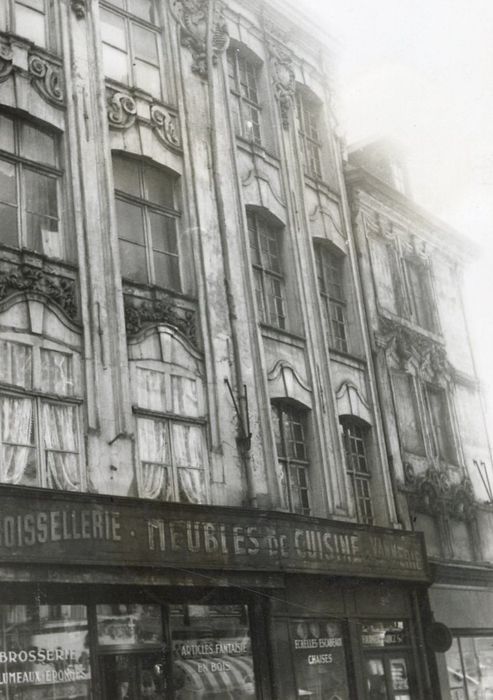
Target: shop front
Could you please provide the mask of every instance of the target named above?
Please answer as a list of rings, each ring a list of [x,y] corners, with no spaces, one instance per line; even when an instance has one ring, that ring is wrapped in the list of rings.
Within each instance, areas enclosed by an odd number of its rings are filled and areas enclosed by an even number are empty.
[[[416,700],[430,696],[419,619],[420,600],[425,596],[429,576],[420,535],[284,514],[228,508],[189,506],[104,496],[63,494],[5,486],[0,494],[0,700],[144,700],[226,700],[311,698],[315,700]]]

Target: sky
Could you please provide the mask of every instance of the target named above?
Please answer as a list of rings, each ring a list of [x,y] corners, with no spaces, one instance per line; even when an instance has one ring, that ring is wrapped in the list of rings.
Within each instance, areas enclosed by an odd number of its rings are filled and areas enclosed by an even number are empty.
[[[479,258],[470,264],[466,276],[465,295],[474,352],[480,376],[484,383],[490,420],[493,416],[493,213],[493,0],[329,0],[298,0],[299,6],[312,14],[337,41],[338,109],[340,126],[349,144],[373,136],[391,136],[402,145],[406,153],[413,199],[480,246]]]

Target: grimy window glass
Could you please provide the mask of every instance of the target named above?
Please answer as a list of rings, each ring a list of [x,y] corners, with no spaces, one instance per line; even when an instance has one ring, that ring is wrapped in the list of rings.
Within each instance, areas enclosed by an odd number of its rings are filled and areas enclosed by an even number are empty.
[[[349,420],[342,421],[344,446],[346,459],[346,466],[355,504],[358,521],[369,525],[373,525],[373,511],[370,482],[371,474],[367,458],[366,440],[367,436],[367,429],[356,422]]]
[[[14,26],[13,28],[16,34],[26,38],[41,47],[48,48],[47,4],[47,0],[10,0],[13,6]]]
[[[241,54],[238,49],[232,48],[227,52],[228,72],[233,111],[233,116],[236,133],[251,141],[261,145],[261,137],[260,118],[261,110],[259,102],[258,77],[259,65]]]
[[[58,166],[58,144],[56,136],[52,133],[19,119],[0,114],[0,198],[0,243],[17,248],[26,248],[53,258],[64,258],[64,247],[61,230],[59,210],[59,193],[61,173]]]
[[[285,507],[294,512],[310,515],[310,503],[308,473],[309,463],[307,445],[307,412],[288,403],[272,403],[272,413],[278,460],[280,469],[280,477]]]
[[[309,175],[318,179],[322,177],[321,156],[321,142],[319,122],[320,120],[320,107],[316,101],[298,89],[296,96],[297,111],[299,134],[303,151],[305,171]]]
[[[409,287],[409,297],[412,319],[418,325],[428,330],[435,331],[435,325],[433,306],[434,301],[431,292],[429,272],[425,265],[415,261],[407,260],[406,263],[407,276]]]
[[[117,219],[120,250],[120,260],[123,277],[132,281],[151,284],[176,291],[181,291],[179,256],[179,246],[177,234],[177,220],[179,213],[175,206],[175,179],[163,170],[137,160],[114,155],[113,160]]]
[[[328,338],[329,345],[342,352],[348,352],[347,313],[344,286],[344,257],[328,249],[324,246],[316,246],[316,259],[318,280]]]

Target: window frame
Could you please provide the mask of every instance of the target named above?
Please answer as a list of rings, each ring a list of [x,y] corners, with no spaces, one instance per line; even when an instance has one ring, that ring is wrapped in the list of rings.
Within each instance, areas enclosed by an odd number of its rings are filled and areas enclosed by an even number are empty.
[[[321,105],[314,96],[309,95],[305,90],[298,88],[296,91],[296,109],[298,120],[298,131],[300,140],[302,144],[304,169],[306,174],[317,180],[323,180],[322,155],[322,142],[320,130],[321,110]]]
[[[414,324],[430,332],[437,333],[437,320],[434,302],[433,300],[430,270],[424,262],[410,257],[406,257],[403,262],[405,271],[404,278],[407,290],[408,304],[410,316]]]
[[[82,492],[86,490],[86,479],[84,464],[81,406],[83,402],[80,390],[80,370],[76,354],[66,348],[54,347],[50,344],[26,342],[23,338],[13,340],[7,336],[2,341],[30,349],[30,386],[25,386],[7,382],[0,377],[0,399],[29,400],[32,406],[31,426],[32,442],[29,447],[33,450],[36,469],[36,483],[22,484],[17,481],[17,485],[42,488],[64,492]],[[73,409],[75,427],[73,437],[77,450],[48,447],[43,443],[44,425],[43,410],[46,405],[51,405]],[[44,351],[55,352],[65,355],[71,359],[72,390],[62,393],[45,390],[43,386],[42,355]],[[78,470],[78,489],[60,489],[49,484],[48,452],[76,455]],[[3,431],[0,430],[0,451],[4,445],[11,446],[28,447],[27,443],[8,442],[3,440]],[[0,476],[0,485],[12,483],[3,480],[3,464]],[[2,419],[0,414],[0,424]]]
[[[162,28],[160,20],[158,3],[152,0],[156,23],[151,22],[132,13],[125,8],[119,7],[110,0],[101,0],[99,7],[100,12],[99,17],[100,25],[105,24],[101,10],[122,19],[124,24],[125,50],[115,44],[105,41],[101,35],[101,41],[103,60],[103,72],[106,79],[129,88],[136,88],[161,100],[164,100],[165,90],[164,77],[162,68],[163,64],[163,59],[161,43],[162,39]],[[140,27],[155,34],[156,38],[155,44],[157,57],[157,63],[153,64],[149,61],[137,56],[133,30],[134,26]],[[118,80],[106,74],[104,46],[106,46],[125,54],[126,58],[128,82]],[[137,63],[143,63],[157,69],[159,80],[159,94],[154,94],[144,89],[137,81]],[[125,6],[129,0],[123,0]]]
[[[284,226],[271,224],[266,218],[247,208],[246,217],[249,243],[252,260],[257,311],[262,323],[281,330],[287,330],[287,313],[286,284],[283,253],[285,232]],[[279,263],[279,270],[273,269],[268,259],[274,257],[269,242],[275,242],[275,257]],[[279,292],[274,294],[274,287],[277,283]]]
[[[449,464],[458,465],[458,460],[457,448],[454,435],[451,410],[448,393],[445,388],[426,382],[423,386],[423,391],[428,420],[432,454],[434,458]],[[430,396],[432,394],[439,396],[441,401],[440,412],[445,414],[445,421],[439,420],[436,422]]]
[[[261,121],[262,107],[258,99],[259,93],[259,73],[262,64],[260,60],[256,61],[235,46],[229,48],[226,54],[229,90],[238,102],[240,127],[241,137],[262,147],[262,132]],[[248,78],[249,73],[254,83],[253,89],[257,97],[257,101],[244,92],[251,93],[252,89]],[[242,67],[247,77],[246,83],[242,83]],[[257,119],[249,119],[249,114],[252,110]],[[248,127],[249,120],[253,125]]]
[[[346,260],[344,254],[337,252],[323,244],[315,244],[315,253],[319,294],[322,302],[326,332],[329,342],[329,347],[343,353],[349,353],[348,314],[348,306],[345,291],[345,268]],[[334,287],[341,288],[340,297],[334,294]],[[336,327],[340,331],[336,334]]]
[[[367,444],[369,429],[362,421],[353,418],[341,417],[340,422],[342,429],[342,437],[347,474],[351,488],[356,513],[357,521],[370,526],[374,525],[375,516],[374,512],[371,485],[372,474],[368,458],[368,448]],[[364,468],[360,468],[362,459]],[[361,446],[361,451],[357,449]]]
[[[131,283],[143,284],[160,287],[178,293],[182,293],[183,285],[181,251],[178,223],[182,212],[176,208],[177,196],[177,177],[173,177],[168,171],[141,159],[131,158],[114,151],[112,161],[113,173],[115,173],[115,156],[128,162],[134,163],[138,170],[139,196],[117,189],[115,180],[114,196],[116,208],[118,200],[139,209],[141,213],[143,244],[124,238],[120,235],[118,217],[118,212],[116,216],[120,255],[120,265],[122,272],[122,278]],[[145,167],[152,168],[168,179],[172,189],[174,208],[153,202],[143,196],[148,194],[145,178]],[[130,278],[123,274],[123,261],[121,241],[137,246],[143,247],[145,251],[146,281]],[[172,251],[161,251],[154,248],[151,219],[152,213],[174,221],[176,248],[176,254]],[[162,284],[157,280],[154,255],[157,251],[176,261],[174,267],[178,283],[177,287]]]
[[[0,245],[4,245],[17,250],[28,250],[58,260],[67,260],[67,243],[64,236],[64,229],[62,180],[64,173],[60,166],[62,158],[60,134],[54,129],[49,129],[21,118],[14,114],[0,112],[0,116],[12,121],[13,126],[14,146],[13,152],[0,148],[0,161],[11,164],[14,168],[15,191],[16,203],[4,201],[0,191],[0,205],[16,209],[17,245],[5,242],[0,238]],[[34,212],[28,211],[26,197],[28,187],[26,183],[26,175],[28,171],[50,178],[55,182],[57,216],[38,214]],[[56,232],[59,239],[59,257],[51,255],[43,250],[43,245],[40,246],[41,250],[29,246],[27,216],[32,215],[55,221],[58,227]],[[45,134],[53,139],[55,165],[33,160],[22,155],[23,141],[23,131],[26,126]]]
[[[309,475],[310,461],[307,445],[308,441],[308,409],[287,401],[271,401],[271,407],[273,422],[279,426],[279,433],[275,429],[277,461],[281,469],[285,489],[286,505],[289,512],[298,513],[309,516],[312,510],[310,479]],[[288,421],[291,434],[293,424],[298,425],[301,431],[302,437],[301,441],[297,441],[285,435],[284,416]],[[290,442],[303,445],[304,458],[293,456],[289,447]],[[301,506],[298,510],[295,506],[295,494]],[[283,449],[280,454],[279,445]],[[295,480],[291,477],[295,474]],[[279,442],[276,440],[279,435]]]
[[[55,22],[55,13],[50,3],[46,0],[42,0],[44,6],[42,12],[29,5],[29,0],[8,0],[7,7],[8,25],[13,33],[22,38],[47,51],[55,51],[57,47],[55,46],[56,34],[54,30]],[[25,24],[18,19],[17,9],[20,5],[35,13],[43,16],[43,27],[44,39],[43,43],[39,43],[23,32]]]

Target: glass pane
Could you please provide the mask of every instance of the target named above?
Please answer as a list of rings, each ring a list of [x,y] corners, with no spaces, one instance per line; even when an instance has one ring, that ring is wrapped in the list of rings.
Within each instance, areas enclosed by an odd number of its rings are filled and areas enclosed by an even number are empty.
[[[32,347],[15,342],[7,341],[0,341],[0,381],[10,384],[28,389],[32,387]]]
[[[394,621],[376,621],[363,624],[361,628],[362,634],[362,645],[367,648],[376,647],[389,647],[400,646],[409,644],[409,634],[407,622],[396,620]]]
[[[104,690],[104,697],[110,700],[143,700],[147,698],[151,700],[166,700],[169,696],[166,692],[166,684],[164,672],[164,655],[160,650],[152,653],[138,654],[106,654],[99,659],[100,666],[101,680]]]
[[[388,700],[383,660],[379,658],[371,658],[366,661],[367,690],[368,688],[368,700]]]
[[[11,397],[0,397],[0,422],[2,450],[0,457],[1,478],[4,483],[27,485],[38,485],[36,455],[34,447],[34,407],[32,399],[19,399]]]
[[[158,63],[157,38],[156,33],[138,25],[132,25],[133,47],[134,53],[136,57],[156,66]],[[140,83],[136,83],[140,86]]]
[[[41,349],[41,376],[42,390],[49,393],[53,393],[61,395],[72,395],[74,390],[73,374],[72,369],[72,358],[69,354],[51,350]]]
[[[135,63],[135,71],[134,80],[136,86],[154,96],[161,97],[161,90],[160,73],[158,68],[142,61],[136,58]]]
[[[0,606],[0,653],[9,660],[2,665],[3,690],[8,692],[1,697],[10,698],[29,699],[48,698],[52,699],[73,698],[79,700],[87,700],[91,697],[90,686],[91,670],[88,643],[89,638],[86,607],[81,605],[34,605],[25,606]]]
[[[173,178],[163,171],[153,167],[144,165],[144,177],[146,193],[146,200],[165,207],[174,208],[174,182]]]
[[[157,19],[155,15],[154,0],[127,0],[128,6],[128,12],[140,18],[152,23],[157,23]]]
[[[176,291],[180,291],[181,287],[180,283],[179,262],[177,257],[154,251],[153,255],[154,261],[154,282],[156,285],[175,290]]]
[[[137,385],[137,402],[140,407],[163,412],[169,410],[166,400],[165,375],[163,372],[138,367],[136,371]]]
[[[148,418],[139,417],[137,422],[138,428],[139,456],[141,461],[157,464],[169,464],[170,460],[168,440],[167,425],[165,421],[155,420]]]
[[[233,605],[211,606],[188,605],[188,606],[171,606],[171,621],[173,672],[173,681],[179,698],[203,698],[209,700],[223,700],[227,699],[244,700],[253,700],[257,697],[256,693],[253,661],[247,611],[246,607]]]
[[[58,258],[63,257],[61,236],[58,230],[58,221],[46,217],[30,214],[26,214],[26,244],[29,249],[43,253],[49,257]]]
[[[101,27],[101,36],[103,43],[119,49],[126,53],[127,50],[127,43],[125,29],[125,23],[123,19],[112,12],[101,9],[100,11]]]
[[[17,3],[15,7],[15,24],[17,33],[27,38],[39,46],[46,47],[46,36],[45,17],[43,13],[25,6]]]
[[[54,136],[32,126],[27,124],[22,124],[21,149],[21,153],[24,157],[34,161],[51,165],[56,167],[56,141]]]
[[[115,189],[119,190],[128,194],[134,195],[136,197],[141,197],[141,193],[139,177],[140,168],[136,161],[131,159],[114,154],[112,158]]]
[[[129,84],[129,78],[127,60],[127,54],[116,48],[103,44],[103,54],[104,72],[107,77],[120,83]]]
[[[197,381],[186,377],[175,375],[171,375],[171,382],[172,404],[172,412],[178,415],[198,417],[199,411],[197,389]]]
[[[116,198],[116,203],[115,201],[119,238],[124,240],[142,245],[145,243],[144,232],[143,211],[141,206]]]
[[[146,253],[145,248],[139,245],[125,241],[120,239],[119,243],[120,253],[120,263],[122,276],[127,279],[145,283],[149,282],[147,272]]]
[[[158,646],[162,643],[163,635],[160,605],[134,604],[109,604],[96,606],[97,616],[98,644],[103,647],[114,646],[122,646],[134,648],[153,646]]]
[[[344,641],[342,633],[342,627],[339,622],[318,619],[306,620],[291,622],[291,639],[298,698],[311,698],[315,700],[324,700],[331,698],[342,700],[349,700],[349,693],[346,668]]]
[[[31,213],[57,218],[58,213],[57,208],[57,179],[25,167],[24,172],[25,192],[26,210]]]
[[[172,217],[151,212],[150,217],[153,249],[160,252],[164,252],[172,254],[178,254],[176,227],[176,220]]]
[[[0,115],[0,149],[13,153],[15,149],[14,132],[14,124],[13,120],[5,116]]]
[[[409,682],[407,664],[405,658],[390,658],[390,666],[392,687],[394,691],[404,691],[409,690]],[[403,697],[400,693],[397,697]]]
[[[15,167],[13,163],[0,159],[0,202],[12,204],[16,204],[17,202]]]
[[[17,208],[9,205],[0,204],[0,242],[7,245],[19,247],[17,213]]]

